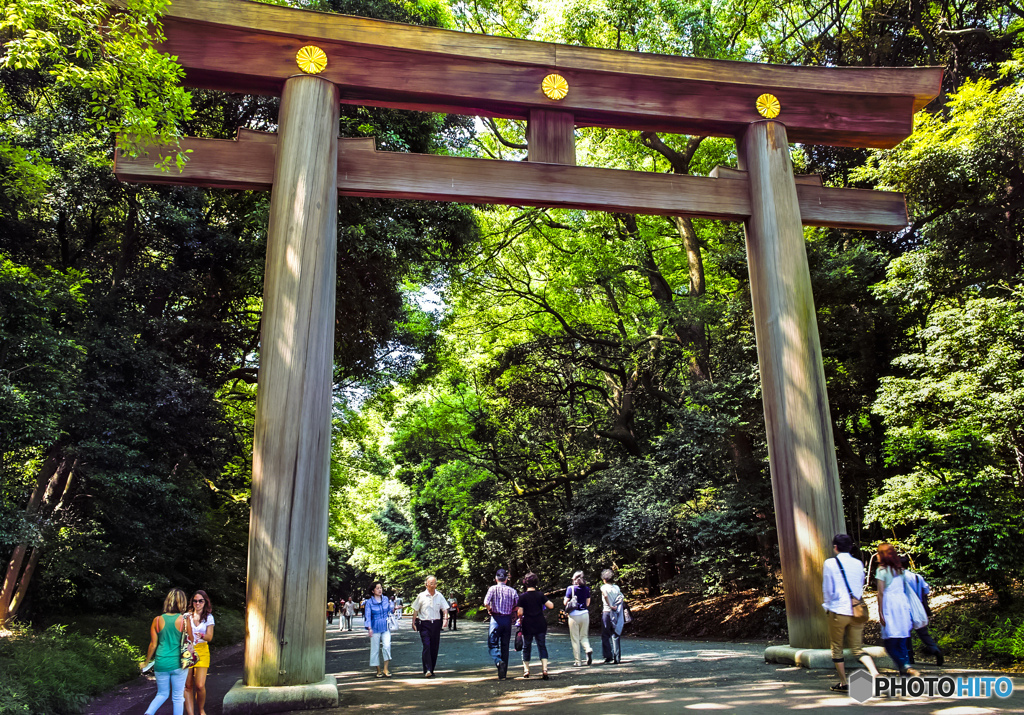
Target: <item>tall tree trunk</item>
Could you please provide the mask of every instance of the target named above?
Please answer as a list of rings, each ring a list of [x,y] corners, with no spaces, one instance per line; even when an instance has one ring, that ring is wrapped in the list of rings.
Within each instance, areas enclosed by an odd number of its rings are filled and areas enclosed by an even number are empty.
[[[76,461],[64,453],[66,444],[60,441],[51,448],[43,464],[26,508],[26,520],[36,525],[37,529],[42,528],[50,518],[61,506],[71,486]],[[2,591],[0,591],[0,625],[4,625],[14,618],[23,603],[41,554],[40,546],[24,541],[15,546],[5,572]]]

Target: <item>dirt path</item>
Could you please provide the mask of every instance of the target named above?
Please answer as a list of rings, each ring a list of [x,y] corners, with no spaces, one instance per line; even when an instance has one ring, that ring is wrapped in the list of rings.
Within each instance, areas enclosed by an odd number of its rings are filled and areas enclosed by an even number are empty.
[[[341,708],[317,712],[332,714],[358,712],[399,713],[449,712],[458,713],[538,712],[639,715],[654,715],[705,710],[761,715],[789,711],[814,711],[815,715],[846,713],[856,704],[846,696],[830,693],[828,688],[835,680],[835,674],[763,663],[764,643],[727,643],[623,638],[623,664],[608,666],[573,667],[568,635],[558,632],[548,634],[552,680],[521,679],[521,659],[513,652],[508,680],[500,683],[485,651],[486,626],[460,621],[459,631],[443,633],[436,679],[428,680],[421,676],[419,637],[407,627],[393,635],[394,679],[376,679],[368,663],[368,641],[357,617],[353,632],[328,631],[327,670],[338,677]],[[1024,680],[1017,678],[1013,695],[1009,699],[945,700],[938,698],[905,698],[870,704],[899,708],[901,714],[984,715],[988,713],[1024,713]],[[156,688],[151,679],[143,678],[93,702],[87,712],[91,715],[121,714],[142,715]],[[210,674],[210,703],[206,715],[219,715],[222,696],[241,675],[241,651],[216,654]],[[966,675],[968,671],[923,666],[924,675]],[[592,635],[591,642],[599,656],[601,637]],[[171,713],[169,703],[159,713]],[[540,668],[534,655],[534,673]]]

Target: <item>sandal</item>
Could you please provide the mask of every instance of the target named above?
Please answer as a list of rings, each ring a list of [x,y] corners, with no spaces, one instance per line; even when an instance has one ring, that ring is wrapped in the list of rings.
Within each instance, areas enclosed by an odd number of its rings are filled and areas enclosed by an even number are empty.
[[[830,690],[834,692],[848,692],[849,688],[848,684],[842,683],[838,683],[830,687]]]

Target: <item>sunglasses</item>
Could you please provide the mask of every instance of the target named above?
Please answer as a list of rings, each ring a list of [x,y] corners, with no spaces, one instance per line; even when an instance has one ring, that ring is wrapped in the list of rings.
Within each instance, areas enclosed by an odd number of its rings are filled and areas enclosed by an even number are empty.
[[[191,601],[194,603],[205,603],[205,599],[199,598],[195,598]]]

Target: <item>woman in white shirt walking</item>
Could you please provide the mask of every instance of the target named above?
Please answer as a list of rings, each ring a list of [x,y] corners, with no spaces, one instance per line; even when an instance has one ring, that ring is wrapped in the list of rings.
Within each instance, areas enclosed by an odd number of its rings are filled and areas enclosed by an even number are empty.
[[[913,625],[903,569],[898,554],[891,544],[883,542],[878,546],[878,561],[880,565],[876,572],[878,595],[878,604],[882,634],[883,645],[902,675],[919,676],[918,672],[909,666],[908,646]]]
[[[196,665],[188,671],[184,695],[185,712],[189,715],[205,715],[206,687],[207,674],[210,666],[210,654],[209,643],[212,639],[214,630],[214,620],[210,598],[204,590],[197,590],[191,600],[189,610],[186,615],[190,622],[193,634],[195,651],[198,658]]]

